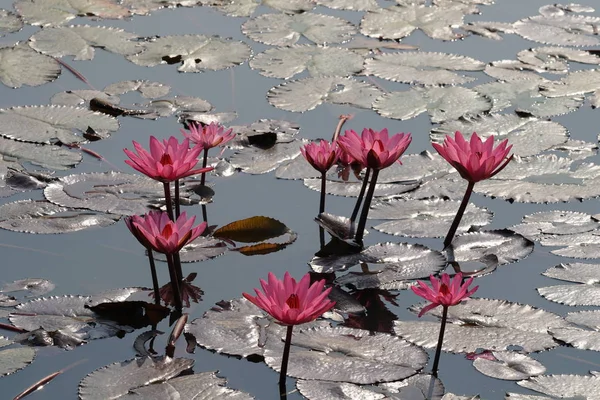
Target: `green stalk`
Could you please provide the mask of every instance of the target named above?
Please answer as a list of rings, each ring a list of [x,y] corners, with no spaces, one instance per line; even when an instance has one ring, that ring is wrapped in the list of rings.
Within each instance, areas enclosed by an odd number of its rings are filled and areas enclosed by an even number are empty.
[[[179,180],[175,180],[175,191],[174,195],[175,209],[175,217],[179,219],[180,213],[180,184]]]
[[[163,182],[165,197],[166,206],[166,210],[171,220],[171,221],[175,221],[173,213],[172,201],[171,196],[170,187],[170,183],[168,182]]]
[[[153,288],[155,300],[155,304],[159,305],[161,300],[158,283],[158,281],[155,264],[152,249],[148,246],[147,251],[148,257],[150,265],[151,272],[153,284]]]
[[[361,188],[353,211],[350,220],[351,226],[354,222],[358,214],[367,186],[369,182],[370,173],[371,171],[370,167],[367,167]]]
[[[460,223],[465,211],[467,206],[475,184],[474,182],[469,182],[465,193],[456,215],[448,232],[443,242],[444,248],[448,247],[451,243],[455,235],[457,229]]]
[[[166,254],[166,256],[169,268],[169,272],[174,301],[175,301],[175,306],[177,311],[181,312],[182,308],[182,300],[180,288],[180,284],[181,282],[177,280],[177,275],[175,271],[173,256],[172,254]]]
[[[284,389],[283,391],[285,394],[285,387],[289,357],[292,335],[293,325],[287,326],[287,330],[284,348],[281,367],[280,372],[279,387]]]
[[[209,149],[207,148],[206,147],[203,151],[203,161],[202,168],[206,168],[207,164],[208,153]],[[201,175],[201,185],[204,186],[205,184],[205,180],[206,174],[204,171]]]
[[[363,245],[363,237],[369,210],[373,198],[378,176],[379,170],[373,168],[373,173],[372,177],[371,182],[368,189],[365,200],[362,206],[362,209],[355,237],[355,241],[361,246]]]
[[[445,328],[447,319],[448,310],[448,306],[443,306],[443,311],[440,330],[438,340],[432,371],[432,375],[437,378],[438,369],[440,356],[441,354]]]

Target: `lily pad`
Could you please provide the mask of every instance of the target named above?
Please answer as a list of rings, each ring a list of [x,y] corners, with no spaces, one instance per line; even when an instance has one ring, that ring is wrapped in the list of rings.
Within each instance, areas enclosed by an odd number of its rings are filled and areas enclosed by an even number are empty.
[[[542,364],[526,355],[513,352],[492,352],[497,361],[488,360],[484,358],[478,358],[474,360],[473,365],[478,371],[487,376],[498,379],[509,380],[520,380],[527,379],[531,377],[543,374],[547,370]]]
[[[113,19],[122,19],[131,15],[128,9],[110,0],[18,0],[14,3],[14,7],[24,20],[31,25],[47,26],[52,25],[61,25],[78,16],[82,16]]]
[[[12,374],[23,369],[33,362],[36,354],[35,350],[33,348],[20,346],[15,348],[0,350],[0,377]],[[0,347],[4,347],[9,345],[13,342],[4,337],[0,336]]]
[[[61,72],[61,67],[59,63],[51,57],[40,54],[25,45],[17,45],[13,47],[6,47],[0,48],[0,80],[4,85],[14,88],[19,88],[24,85],[33,86],[38,86],[56,80]]]
[[[28,162],[35,165],[54,170],[65,170],[73,167],[82,161],[82,156],[78,153],[58,146],[42,145],[31,143],[26,143],[0,137],[0,154],[4,160],[18,160],[21,162]],[[2,115],[0,111],[0,120]]]
[[[600,305],[600,288],[598,276],[599,265],[593,264],[575,263],[569,264],[560,264],[545,271],[543,275],[553,278],[571,282],[580,283],[580,285],[561,285],[538,288],[538,292],[548,300],[572,306],[587,305]]]
[[[537,377],[533,377],[527,380],[517,382],[518,385],[556,398],[586,398],[591,399],[599,397],[600,393],[600,376],[596,374],[588,375],[546,375]]]

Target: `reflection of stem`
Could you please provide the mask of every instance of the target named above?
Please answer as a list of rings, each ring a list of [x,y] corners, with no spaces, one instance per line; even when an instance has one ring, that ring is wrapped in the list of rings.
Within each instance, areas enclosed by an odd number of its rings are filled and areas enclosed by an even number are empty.
[[[208,152],[209,148],[205,148],[203,154],[203,164],[202,168],[206,168],[207,164]],[[206,174],[204,171],[201,175],[201,185],[204,186],[205,184],[205,178]]]
[[[180,287],[180,281],[177,280],[177,275],[175,271],[173,256],[172,254],[166,254],[166,256],[169,268],[169,272],[171,283],[172,291],[176,309],[181,312],[182,308],[182,301]]]
[[[173,258],[176,276],[177,277],[179,286],[181,286],[181,283],[183,279],[182,270],[182,268],[179,251],[175,253],[173,253]]]
[[[179,218],[180,214],[180,184],[179,180],[175,180],[175,191],[174,195],[175,209],[175,214],[176,218]]]
[[[332,144],[336,141],[339,136],[341,130],[346,121],[354,117],[350,114],[345,114],[347,115],[340,115],[338,124],[337,125],[332,138]]]
[[[473,182],[469,182],[465,193],[456,215],[448,232],[444,240],[444,248],[448,247],[452,241],[469,202],[470,197],[472,193],[475,183]]]
[[[325,209],[326,189],[326,172],[322,172],[321,179],[321,193],[320,200],[319,215],[323,213],[324,213]],[[325,236],[323,227],[319,226],[319,230],[320,244],[321,250],[325,245]]]
[[[353,211],[350,220],[351,225],[354,221],[355,221],[359,211],[369,180],[371,169],[367,167],[361,188]]]
[[[442,347],[444,334],[447,318],[448,310],[448,306],[443,306],[443,311],[440,330],[434,360],[432,371],[432,376],[437,377],[438,368]]]
[[[356,233],[355,240],[358,244],[362,246],[362,241],[363,237],[369,210],[373,197],[377,181],[379,170],[373,169],[372,179],[367,192],[366,197],[362,206],[362,210],[358,225]]]
[[[167,212],[171,220],[171,221],[175,221],[173,214],[172,203],[170,188],[170,183],[168,182],[163,182],[165,195],[166,207]]]
[[[280,372],[279,387],[284,389],[283,392],[285,392],[285,387],[287,371],[292,335],[293,325],[287,326],[287,330],[284,348],[282,360],[281,368]]]
[[[159,291],[159,286],[158,281],[155,264],[154,260],[153,253],[150,247],[147,248],[148,257],[150,265],[151,273],[152,277],[154,294],[155,300],[155,304],[159,305],[161,299]]]

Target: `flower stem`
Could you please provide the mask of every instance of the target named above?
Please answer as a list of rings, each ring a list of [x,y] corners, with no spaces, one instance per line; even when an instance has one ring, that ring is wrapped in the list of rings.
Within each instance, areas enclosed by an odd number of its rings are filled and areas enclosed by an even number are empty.
[[[158,281],[155,264],[152,249],[148,246],[147,251],[150,266],[153,284],[154,296],[155,300],[155,304],[159,305],[161,300],[158,283]]]
[[[321,176],[321,192],[320,201],[319,214],[323,213],[325,210],[326,187],[326,172],[323,172]]]
[[[293,325],[287,326],[287,330],[284,348],[281,367],[279,383],[280,389],[283,388],[285,392],[285,387],[289,357],[292,335]]]
[[[182,301],[180,287],[180,281],[177,280],[177,275],[175,271],[174,260],[172,254],[166,254],[166,256],[169,268],[169,272],[171,284],[175,306],[178,311],[182,311]]]
[[[465,193],[456,215],[448,232],[445,238],[443,243],[445,248],[449,246],[453,239],[463,216],[467,206],[475,184],[474,182],[469,182]]]
[[[201,206],[203,218],[203,221],[207,223],[207,209],[205,204],[202,204]]]
[[[360,209],[360,206],[362,202],[369,180],[371,169],[367,167],[361,188],[353,211],[350,220],[351,225],[354,221],[355,221],[357,216]]]
[[[355,237],[355,240],[361,247],[363,243],[363,237],[369,210],[373,197],[377,181],[379,170],[373,169],[372,179],[367,192],[366,197],[362,206],[362,209]]]
[[[175,217],[179,219],[180,213],[180,184],[179,180],[175,180],[175,190],[174,194],[175,212]]]
[[[203,164],[202,168],[206,168],[207,164],[208,152],[209,148],[205,148],[203,152]],[[201,175],[201,185],[204,186],[205,184],[205,180],[206,174],[204,171]]]
[[[448,310],[448,306],[443,306],[443,311],[440,330],[434,360],[432,371],[432,375],[437,378],[438,369],[439,363],[442,347],[444,334],[447,318]]]
[[[171,220],[171,221],[175,221],[173,214],[172,199],[171,200],[170,183],[168,182],[163,182],[166,205],[166,210]]]

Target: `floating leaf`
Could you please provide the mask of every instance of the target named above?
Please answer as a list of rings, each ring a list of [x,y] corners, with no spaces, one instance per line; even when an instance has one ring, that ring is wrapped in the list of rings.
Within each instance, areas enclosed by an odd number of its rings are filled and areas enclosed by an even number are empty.
[[[408,91],[388,93],[376,99],[373,103],[373,108],[381,115],[385,117],[403,120],[413,118],[426,111],[430,114],[432,122],[437,123],[473,116],[489,111],[492,106],[491,101],[486,99],[473,90],[461,87],[434,87],[429,89],[413,88]]]
[[[74,60],[90,60],[94,58],[94,47],[98,47],[117,54],[124,55],[132,55],[142,50],[134,39],[138,38],[135,34],[129,33],[121,29],[106,27],[101,27],[82,25],[73,25],[66,27],[60,27],[46,28],[33,35],[29,40],[29,45],[38,52],[55,57],[74,56]]]
[[[267,97],[270,104],[278,108],[289,111],[302,112],[311,110],[325,102],[336,104],[346,104],[357,107],[370,109],[374,99],[381,95],[381,91],[371,84],[349,78],[337,77],[309,77],[302,79],[288,82],[274,87],[269,90]]]
[[[213,372],[206,372],[179,377],[160,383],[144,386],[131,390],[128,394],[118,397],[120,399],[138,399],[142,398],[146,400],[161,400],[169,398],[194,399],[199,400],[203,399],[207,400],[212,399],[235,400],[250,400],[255,398],[246,393],[226,387],[226,379],[216,376],[217,371]]]
[[[580,63],[596,65],[600,64],[600,57],[585,51],[576,49],[560,47],[537,47],[519,52],[516,57],[523,62],[541,68],[545,71],[559,73],[568,73],[568,65],[567,61],[571,61]]]
[[[375,226],[374,228],[385,233],[402,236],[415,237],[442,237],[452,224],[460,203],[456,201],[446,201],[438,199],[428,200],[413,200],[399,199],[387,202],[373,204],[372,209],[369,214],[369,218],[392,220]],[[491,223],[492,213],[488,210],[477,207],[470,203],[467,208],[458,228],[458,233],[466,232],[470,230]]]
[[[600,331],[600,310],[593,310],[589,311],[572,312],[567,314],[565,318],[568,321],[575,324],[590,328],[596,331]]]
[[[18,348],[5,349],[0,351],[0,376],[5,376],[16,372],[26,367],[33,362],[36,353],[34,349],[29,347],[16,347]],[[5,347],[13,342],[4,337],[0,336],[0,347]]]
[[[316,44],[339,43],[347,41],[356,33],[356,28],[349,22],[339,18],[331,16],[307,12],[300,14],[293,15],[279,14],[264,14],[249,20],[242,25],[242,32],[253,40],[270,45],[279,46],[290,46],[296,43],[303,36]]]
[[[300,155],[300,147],[307,142],[295,139],[292,142],[276,143],[266,148],[251,146],[245,148],[231,156],[229,161],[234,168],[242,169],[242,172],[253,174],[263,174],[271,171],[277,168],[281,165],[294,159]]]
[[[126,57],[131,61],[138,65],[149,67],[161,64],[181,64],[177,71],[184,72],[201,72],[205,70],[218,70],[228,68],[243,63],[249,58],[251,51],[250,47],[242,42],[201,35],[184,35],[180,36],[164,36],[144,43],[142,53]]]
[[[10,283],[5,284],[0,290],[0,292],[9,293],[7,292],[24,291],[29,292],[31,295],[40,296],[50,292],[55,289],[55,284],[50,281],[46,279],[36,278],[28,278],[14,281]]]
[[[398,82],[411,83],[417,83],[425,85],[458,85],[469,82],[476,78],[461,76],[449,71],[465,70],[470,71],[483,70],[485,64],[472,58],[452,54],[429,52],[403,52],[401,53],[384,53],[373,58],[365,60],[365,73]]]
[[[105,92],[110,95],[120,95],[134,91],[139,92],[142,97],[152,99],[165,96],[170,92],[170,86],[158,82],[154,82],[146,80],[131,80],[129,81],[123,81],[111,84],[104,89]]]
[[[380,8],[376,0],[316,0],[317,4],[334,9],[348,10],[359,11],[370,11],[375,10]]]
[[[455,261],[459,262],[464,261],[480,260],[489,255],[493,255],[497,257],[500,265],[512,263],[520,260],[526,257],[533,251],[534,243],[521,235],[506,229],[502,230],[484,231],[463,234],[455,238],[451,244],[451,249],[447,252],[452,255]]]
[[[194,364],[194,360],[181,358],[172,359],[167,357],[160,359],[154,359],[145,357],[116,363],[99,369],[86,376],[79,384],[79,399],[84,400],[117,399],[127,395],[134,390],[158,382],[170,379],[191,368]]]
[[[541,83],[546,82],[545,78],[535,72],[522,70],[524,68],[528,65],[518,61],[512,60],[503,60],[501,61],[496,61],[487,65],[484,70],[484,73],[500,81],[533,81]],[[518,70],[517,65],[520,65],[522,68]]]
[[[507,139],[513,147],[512,153],[522,156],[534,155],[566,142],[568,135],[567,129],[558,123],[551,121],[541,121],[535,118],[521,118],[513,114],[491,114],[471,119],[463,119],[446,122],[437,127],[433,128],[430,134],[431,141],[435,143],[442,143],[447,135],[452,135],[457,131],[462,132],[467,141],[471,138],[471,132],[476,132],[483,140],[493,135],[497,141]]]
[[[545,271],[543,275],[556,279],[578,283],[582,285],[561,285],[538,288],[538,292],[548,300],[572,306],[585,305],[600,305],[600,288],[598,276],[599,265],[594,264],[576,263],[560,264]]]
[[[24,85],[33,86],[38,86],[55,80],[61,74],[61,68],[59,63],[51,57],[40,54],[25,45],[15,45],[17,46],[0,48],[0,80],[4,85],[14,88],[19,88]]]
[[[365,330],[340,327],[322,327],[296,331],[292,338],[290,357],[295,361],[288,366],[288,375],[298,378],[349,382],[363,384],[398,380],[413,375],[426,364],[428,358],[425,352],[392,335],[381,333],[372,334]],[[265,362],[272,368],[279,372],[283,350],[283,342],[271,340],[265,344]]]
[[[529,40],[560,46],[596,46],[600,44],[600,40],[596,36],[593,26],[600,23],[600,18],[574,15],[565,15],[547,16],[540,15],[517,21],[513,24],[514,32]]]
[[[50,105],[51,106],[37,106],[15,107],[0,110],[0,135],[12,139],[29,142],[47,144],[59,141],[66,144],[84,141],[83,137],[77,135],[72,131],[85,132],[89,129],[100,135],[106,135],[119,129],[119,124],[117,120],[109,116],[82,108]]]
[[[556,398],[579,398],[594,399],[600,397],[600,377],[596,373],[591,375],[546,375],[537,377],[533,377],[527,380],[517,382],[518,385]]]
[[[447,5],[427,7],[421,4],[415,4],[399,5],[368,12],[361,21],[361,33],[371,37],[390,39],[400,39],[409,35],[416,29],[422,30],[425,34],[434,39],[449,40],[455,40],[461,36],[452,31],[452,27],[463,25],[463,18],[469,8],[462,4],[452,2]]]
[[[185,263],[196,262],[201,262],[223,255],[227,250],[226,244],[220,240],[215,239],[213,238],[200,236],[191,243],[183,247],[180,251],[180,261]],[[155,259],[160,261],[167,262],[166,257],[160,253],[153,253]]]
[[[461,30],[462,29],[468,32],[476,34],[486,38],[499,41],[499,40],[503,40],[502,36],[497,33],[514,33],[512,23],[507,23],[491,21],[475,21],[461,26]]]
[[[374,195],[376,197],[383,197],[401,194],[413,190],[419,186],[420,182],[416,181],[403,181],[405,182],[387,183],[376,183]],[[349,197],[358,197],[362,186],[362,182],[332,181],[328,179],[326,188],[327,194]],[[304,184],[311,189],[319,192],[321,188],[320,179],[304,179]],[[380,182],[383,180],[377,180]]]
[[[541,375],[547,370],[542,364],[526,355],[513,352],[492,352],[497,361],[488,360],[484,358],[478,358],[474,360],[473,365],[478,371],[487,376],[498,379],[511,380],[522,380],[534,376]]]
[[[297,123],[281,120],[261,119],[251,124],[243,126],[232,126],[230,127],[238,136],[228,143],[227,146],[236,149],[241,149],[252,146],[263,149],[267,149],[278,143],[289,143],[295,140],[295,136],[299,133],[300,127]]]
[[[350,76],[363,70],[363,57],[360,55],[347,49],[332,47],[325,47],[314,45],[294,45],[290,47],[282,47],[269,49],[250,60],[249,65],[254,69],[258,69],[262,76],[287,79],[307,69],[311,76]]]
[[[21,200],[16,202],[3,204],[0,208],[0,228],[12,231],[19,232],[39,234],[56,234],[73,232],[94,227],[105,227],[113,224],[119,220],[119,216],[113,216],[106,214],[98,214],[86,212],[69,210],[46,201]],[[13,211],[18,210],[18,214]]]
[[[573,328],[566,328],[558,329],[556,328],[551,330],[551,333],[555,339],[568,344],[578,349],[587,350],[600,351],[600,333],[598,332],[588,330]]]
[[[4,36],[4,33],[10,33],[19,31],[23,26],[23,22],[20,17],[16,14],[12,12],[2,9],[0,9],[0,36]]]
[[[543,94],[548,97],[557,97],[579,95],[595,91],[600,89],[600,70],[585,70],[571,73],[564,78],[558,81],[553,81],[541,84],[540,89]]]
[[[18,160],[21,162],[26,162],[46,168],[56,170],[66,170],[76,165],[82,161],[82,157],[79,153],[56,146],[44,145],[20,142],[0,137],[0,154],[6,160]],[[0,121],[2,114],[0,111]]]
[[[129,10],[109,0],[18,0],[14,3],[14,7],[17,11],[28,24],[33,25],[45,26],[52,25],[59,25],[64,23],[79,16],[119,19],[128,17],[130,15]]]
[[[229,2],[220,0],[202,0],[201,3],[215,7],[230,16],[241,17],[247,17],[251,16],[259,5],[269,6],[285,13],[301,13],[314,8],[314,4],[309,0],[241,0],[233,2]]]
[[[70,90],[68,91],[58,93],[52,96],[49,102],[53,105],[73,106],[71,107],[83,106],[87,107],[90,101],[100,99],[104,102],[115,105],[119,103],[120,99],[116,96],[107,95],[107,93],[95,90]]]

